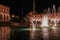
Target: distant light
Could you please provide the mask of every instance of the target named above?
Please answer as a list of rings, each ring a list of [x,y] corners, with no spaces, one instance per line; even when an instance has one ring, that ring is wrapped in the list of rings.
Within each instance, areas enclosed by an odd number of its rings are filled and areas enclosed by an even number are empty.
[[[32,30],[36,30],[36,28],[32,28]]]
[[[14,15],[11,16],[14,17]]]
[[[55,29],[54,25],[52,28]]]

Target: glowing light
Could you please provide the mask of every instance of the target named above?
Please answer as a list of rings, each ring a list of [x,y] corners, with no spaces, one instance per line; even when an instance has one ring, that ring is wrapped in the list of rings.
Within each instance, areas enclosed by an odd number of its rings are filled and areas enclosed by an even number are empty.
[[[31,29],[34,30],[36,30],[36,28]]]
[[[54,25],[52,28],[55,29]]]
[[[14,17],[14,15],[11,16]]]
[[[41,27],[48,27],[48,20],[47,16],[44,16],[42,20],[42,24]]]

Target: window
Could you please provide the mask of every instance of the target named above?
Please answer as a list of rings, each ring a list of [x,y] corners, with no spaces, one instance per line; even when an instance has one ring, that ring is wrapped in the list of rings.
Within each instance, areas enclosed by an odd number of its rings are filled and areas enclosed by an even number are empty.
[[[41,25],[41,21],[37,21],[36,28],[40,28]]]
[[[54,25],[54,21],[48,20],[48,25],[50,26]]]
[[[34,24],[36,24],[36,21],[33,21]]]
[[[41,21],[37,21],[37,24],[41,24]]]

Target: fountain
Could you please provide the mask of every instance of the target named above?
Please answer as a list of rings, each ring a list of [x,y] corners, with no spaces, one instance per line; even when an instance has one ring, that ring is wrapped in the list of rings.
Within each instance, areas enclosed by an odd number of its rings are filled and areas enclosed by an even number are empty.
[[[47,16],[44,16],[42,19],[42,23],[41,27],[49,27],[48,23],[48,19]]]
[[[47,16],[44,16],[42,19],[42,23],[41,28],[42,26],[42,31],[43,39],[45,40],[49,40],[48,28],[49,27],[48,23],[48,19]]]

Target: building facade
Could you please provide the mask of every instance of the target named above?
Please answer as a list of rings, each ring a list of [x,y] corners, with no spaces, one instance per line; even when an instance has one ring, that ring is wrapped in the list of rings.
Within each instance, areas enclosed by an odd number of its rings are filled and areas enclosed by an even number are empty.
[[[58,29],[60,27],[60,12],[59,12],[59,9],[57,13],[54,5],[53,5],[52,13],[49,7],[47,11],[45,10],[46,12],[43,13],[40,13],[38,14],[38,13],[35,13],[32,11],[32,12],[29,12],[29,14],[28,14],[29,26],[30,26],[31,30],[30,30],[30,40],[50,40],[51,39],[51,40],[59,40],[59,38],[56,37],[59,37],[60,34],[59,33],[60,33],[60,32],[58,32],[60,30]],[[52,37],[55,36],[55,37]],[[51,34],[51,33],[53,33]],[[51,35],[49,36],[49,35]],[[51,38],[49,39],[49,38]],[[59,35],[58,34],[59,34]]]
[[[0,40],[9,40],[10,35],[9,37],[10,34],[10,30],[11,32],[10,26],[4,26],[5,21],[6,22],[10,22],[10,8],[4,5],[0,4],[0,24],[2,24],[2,26],[0,26]]]

